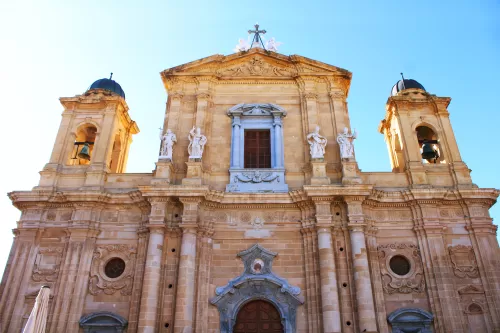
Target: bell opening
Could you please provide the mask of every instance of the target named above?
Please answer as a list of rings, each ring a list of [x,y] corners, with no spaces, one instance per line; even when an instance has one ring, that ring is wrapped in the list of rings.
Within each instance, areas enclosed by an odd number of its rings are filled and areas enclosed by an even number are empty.
[[[79,127],[77,131],[73,149],[70,157],[69,164],[72,165],[86,165],[90,164],[95,140],[97,132],[97,128],[93,125],[89,124],[86,124]]]
[[[442,155],[440,151],[439,142],[437,136],[433,130],[426,126],[420,126],[416,128],[416,132],[418,141],[420,147],[420,151],[423,163],[427,164],[429,163],[434,164],[439,163],[443,163],[444,161],[441,156]]]

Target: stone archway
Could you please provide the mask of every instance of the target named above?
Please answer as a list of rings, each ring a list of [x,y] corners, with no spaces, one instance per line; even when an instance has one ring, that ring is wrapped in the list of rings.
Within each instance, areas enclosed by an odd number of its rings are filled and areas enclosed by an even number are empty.
[[[262,301],[273,306],[274,310],[277,311],[282,327],[282,331],[254,331],[259,333],[272,332],[272,333],[279,332],[296,333],[296,315],[297,307],[305,302],[300,295],[300,288],[291,285],[284,279],[276,275],[272,270],[272,263],[277,254],[261,247],[258,243],[250,248],[237,254],[243,261],[245,269],[243,274],[233,279],[225,286],[216,288],[216,296],[210,300],[213,305],[217,306],[220,314],[220,333],[236,333],[235,328],[240,310],[245,308],[246,305],[254,301]]]
[[[239,310],[236,318],[236,322],[233,329],[233,333],[284,333],[281,317],[278,311],[273,304],[263,300],[255,300],[247,303]]]

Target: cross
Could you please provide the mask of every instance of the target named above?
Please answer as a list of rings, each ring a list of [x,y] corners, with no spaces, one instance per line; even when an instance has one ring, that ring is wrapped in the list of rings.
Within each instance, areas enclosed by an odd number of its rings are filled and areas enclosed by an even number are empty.
[[[248,30],[249,35],[250,34],[254,33],[254,37],[250,46],[250,48],[252,48],[255,42],[259,43],[259,41],[263,49],[267,51],[265,48],[264,44],[261,37],[260,38],[260,34],[265,34],[266,32],[266,30],[259,30],[259,24],[257,23],[254,25],[255,29],[256,30]]]

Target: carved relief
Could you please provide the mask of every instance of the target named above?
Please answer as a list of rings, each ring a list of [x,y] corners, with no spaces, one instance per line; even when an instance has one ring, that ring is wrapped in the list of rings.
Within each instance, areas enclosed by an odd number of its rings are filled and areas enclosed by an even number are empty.
[[[251,219],[251,214],[248,212],[242,212],[240,216],[240,218],[241,222],[245,223],[249,223]]]
[[[256,183],[269,182],[273,182],[275,181],[279,183],[280,181],[280,177],[272,172],[262,172],[258,170],[254,171],[246,172],[239,173],[234,176],[234,183],[242,182],[245,183]]]
[[[242,305],[251,300],[258,299],[267,301],[275,305],[282,315],[282,322],[286,332],[296,333],[296,311],[298,306],[304,303],[303,297],[299,295],[302,290],[298,287],[290,285],[288,281],[278,276],[273,272],[272,267],[273,261],[277,254],[268,250],[256,243],[250,248],[239,253],[238,256],[242,259],[244,266],[244,271],[241,275],[230,280],[227,285],[221,287],[217,287],[215,291],[216,296],[210,299],[211,304],[215,305],[218,309],[220,314],[220,332],[225,333],[232,332],[236,319],[237,314]]]
[[[43,281],[50,282],[56,281],[60,268],[62,258],[63,248],[61,247],[44,247],[40,248],[35,260],[32,276],[33,281],[39,282]]]
[[[487,307],[485,300],[484,289],[480,286],[470,285],[462,287],[458,290],[458,294],[460,295],[460,299],[463,307],[464,313],[469,314],[479,314],[484,312]]]
[[[296,71],[292,68],[284,67],[280,67],[276,66],[262,60],[262,58],[256,56],[251,58],[249,62],[246,62],[237,66],[228,68],[224,68],[217,71],[217,75],[222,76],[248,76],[246,75],[255,76],[292,76],[296,75]]]
[[[94,252],[89,281],[89,294],[96,295],[103,293],[109,295],[113,294],[119,290],[122,295],[130,295],[132,290],[133,277],[136,255],[136,249],[134,246],[124,245],[107,245],[97,247]],[[117,258],[123,260],[125,266],[123,272],[118,276],[113,278],[108,276],[105,270],[107,265],[111,260]]]
[[[255,230],[257,230],[261,229],[264,225],[264,220],[262,218],[258,217],[256,217],[251,223],[251,224]]]
[[[449,246],[448,249],[451,261],[454,269],[454,273],[457,277],[464,278],[468,277],[473,278],[478,277],[479,275],[477,264],[472,246],[457,245],[455,246]]]
[[[394,244],[380,245],[378,247],[378,253],[381,270],[383,288],[385,292],[389,294],[400,293],[419,293],[424,291],[425,287],[425,281],[423,271],[423,265],[421,259],[420,252],[417,246],[413,244],[393,243]],[[407,260],[409,266],[408,271],[404,274],[399,274],[394,271],[391,261],[396,257]]]

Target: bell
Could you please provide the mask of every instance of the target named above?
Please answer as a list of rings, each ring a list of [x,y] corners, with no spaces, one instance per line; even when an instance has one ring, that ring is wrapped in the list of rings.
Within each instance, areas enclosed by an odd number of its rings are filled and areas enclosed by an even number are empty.
[[[84,159],[88,161],[90,160],[89,149],[89,144],[87,143],[85,143],[83,147],[79,153],[78,152],[78,157],[82,159]]]
[[[428,160],[428,161],[432,160],[436,161],[436,160],[439,156],[437,152],[427,140],[424,140],[422,148],[422,154],[421,152],[422,159]]]

